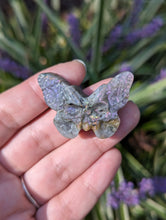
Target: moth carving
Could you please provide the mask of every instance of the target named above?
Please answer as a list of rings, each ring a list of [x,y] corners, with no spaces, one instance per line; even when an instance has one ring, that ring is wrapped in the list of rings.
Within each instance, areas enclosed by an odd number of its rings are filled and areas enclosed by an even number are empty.
[[[104,84],[100,86],[88,97],[80,88],[76,86],[70,85],[67,81],[57,74],[49,73],[43,73],[38,76],[38,82],[42,90],[44,98],[46,103],[49,107],[57,112],[54,119],[54,123],[58,131],[64,136],[68,138],[72,138],[76,137],[79,133],[81,129],[87,131],[92,129],[98,138],[106,138],[110,137],[115,133],[118,128],[120,123],[120,119],[118,115],[118,110],[122,108],[128,102],[129,93],[133,80],[133,74],[129,72],[123,72],[111,79],[108,84]]]

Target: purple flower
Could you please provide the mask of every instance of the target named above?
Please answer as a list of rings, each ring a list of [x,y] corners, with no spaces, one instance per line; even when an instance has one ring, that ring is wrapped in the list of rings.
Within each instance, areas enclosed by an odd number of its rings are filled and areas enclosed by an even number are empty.
[[[166,193],[166,177],[154,177],[153,180],[153,184],[155,193]]]
[[[133,206],[139,204],[139,198],[138,191],[136,190],[134,190],[134,186],[132,182],[128,182],[124,181],[125,182],[121,182],[119,187],[116,191],[114,187],[111,188],[111,194],[108,196],[107,203],[112,206],[112,207],[116,209],[118,208],[120,203],[122,202],[130,206]]]
[[[110,33],[107,39],[105,40],[102,50],[103,53],[108,51],[110,48],[116,44],[121,36],[122,32],[122,27],[119,25],[115,26],[114,28]]]
[[[154,81],[155,82],[157,82],[161,80],[166,78],[166,69],[161,69],[159,75],[157,75]]]
[[[139,184],[139,195],[142,200],[144,198],[148,195],[153,196],[155,193],[154,185],[153,183],[153,179],[149,178],[143,178]]]
[[[47,17],[45,13],[42,13],[41,18],[41,22],[42,20],[41,24],[42,28],[42,32],[45,33],[47,32],[48,25],[48,21]]]
[[[145,25],[140,29],[134,30],[134,31],[129,33],[125,38],[125,41],[124,39],[123,45],[126,44],[124,45],[128,44],[132,44],[139,40],[143,39],[144,38],[152,37],[153,36],[159,31],[163,24],[163,20],[162,19],[158,17],[159,18],[154,18],[150,23]]]
[[[48,24],[48,19],[46,14],[44,13],[42,13],[41,18],[41,22],[42,30],[45,34],[47,32]],[[44,0],[44,2],[49,8],[50,6],[50,0]]]
[[[109,206],[110,204],[112,208],[117,209],[119,206],[120,202],[119,195],[118,191],[116,191],[114,181],[111,183],[111,194],[108,195],[107,199],[107,203]]]
[[[119,206],[121,202],[122,202],[128,205],[129,206],[133,206],[139,204],[140,200],[146,199],[148,195],[149,196],[151,197],[159,193],[166,193],[166,177],[154,177],[152,178],[144,178],[139,182],[138,187],[139,185],[138,189],[134,188],[134,184],[132,182],[128,182],[124,181],[120,183],[118,188],[116,190],[114,186],[115,185],[111,185],[111,193],[108,195],[107,200],[108,205],[112,206],[116,210]]]
[[[120,205],[120,201],[118,197],[118,194],[115,192],[116,193],[112,193],[108,196],[107,200],[107,204],[111,206],[112,208],[117,209],[118,209],[119,205]]]
[[[140,38],[148,38],[146,37],[154,36],[160,29],[163,25],[163,21],[162,19],[158,17],[159,18],[154,18],[150,23],[144,26],[140,32]]]
[[[129,64],[125,63],[121,63],[123,64],[120,66],[119,72],[131,71],[132,73],[132,68]]]
[[[68,14],[68,19],[69,29],[70,35],[74,43],[79,47],[80,47],[80,41],[81,35],[80,28],[80,24],[79,20],[74,16],[76,15],[71,14],[69,16]]]
[[[138,22],[140,12],[141,12],[144,1],[145,0],[134,0],[133,7],[130,18],[130,21],[129,22],[131,27],[134,27]]]
[[[126,45],[131,44],[132,44],[141,39],[140,36],[141,31],[140,30],[136,30],[128,34],[125,38],[123,43],[121,44],[125,45],[128,44]]]
[[[166,177],[154,177],[152,178],[143,178],[139,184],[139,193],[141,198],[145,198],[147,194],[148,195],[153,196],[156,194],[161,193],[166,193]]]
[[[86,58],[89,62],[90,61],[92,56],[92,48],[90,48],[87,53]]]
[[[0,61],[0,69],[1,69],[6,72],[9,72],[14,76],[18,78],[24,79],[28,78],[31,74],[31,71],[26,67],[20,65],[14,61],[8,58],[1,58]]]
[[[136,205],[139,204],[139,200],[138,191],[136,190],[134,190],[134,184],[131,182],[125,182],[125,181],[121,183],[119,189],[119,195],[120,201],[121,201],[130,206]]]
[[[160,79],[162,79],[166,78],[166,69],[161,69],[160,74]]]

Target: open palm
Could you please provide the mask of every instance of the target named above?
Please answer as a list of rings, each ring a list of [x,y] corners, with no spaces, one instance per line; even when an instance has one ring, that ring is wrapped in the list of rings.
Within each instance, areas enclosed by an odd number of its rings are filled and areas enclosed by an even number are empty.
[[[134,103],[130,102],[119,112],[121,123],[119,129],[112,138],[100,139],[94,136],[92,132],[82,132],[74,139],[69,140],[61,135],[57,130],[52,121],[55,116],[55,111],[48,109],[43,98],[42,92],[37,82],[38,73],[24,82],[5,92],[0,95],[0,219],[15,220],[29,220],[33,219],[44,220],[78,220],[83,218],[92,208],[113,178],[121,162],[121,156],[119,151],[113,147],[135,127],[139,119],[139,112],[137,107]],[[60,64],[49,68],[43,72],[51,72],[60,74],[66,79],[73,84],[79,85],[85,76],[85,68],[81,63],[75,60],[71,62]],[[20,176],[24,176],[24,180],[28,189],[31,194],[40,205],[40,209],[36,210],[26,197],[20,180]],[[100,85],[109,81],[109,79],[98,83],[86,89],[85,91],[88,95]]]

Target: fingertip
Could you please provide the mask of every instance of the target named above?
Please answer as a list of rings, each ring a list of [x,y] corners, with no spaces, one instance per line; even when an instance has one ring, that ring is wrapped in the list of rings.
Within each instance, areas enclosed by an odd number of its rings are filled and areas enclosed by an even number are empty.
[[[86,65],[84,61],[79,59],[74,59],[73,62],[79,62],[77,63],[82,64],[85,70],[86,73],[87,67],[86,69]]]
[[[140,112],[137,106],[134,102],[130,101],[121,109],[120,109],[119,113],[120,119],[120,125],[118,129],[112,138],[115,139],[119,138],[117,139],[121,140],[123,138],[135,128],[138,123],[140,119]]]
[[[111,152],[114,156],[115,162],[116,160],[116,171],[117,171],[121,164],[122,160],[122,156],[120,151],[116,148],[113,148],[110,150]]]
[[[111,165],[112,169],[112,178],[114,177],[121,164],[122,160],[122,156],[120,151],[116,148],[111,148],[111,149],[107,151],[102,155],[103,159],[104,162],[107,167],[108,165],[108,168],[109,170]]]
[[[135,126],[138,124],[140,119],[141,115],[140,111],[138,107],[133,101],[129,101],[133,106],[133,112],[134,112],[133,116],[135,119],[135,124],[136,122]]]
[[[101,195],[109,185],[115,176],[120,166],[122,159],[121,154],[119,150],[115,148],[114,148],[107,151],[92,165],[82,177],[83,179],[82,184],[83,182],[85,187],[91,191],[92,187],[90,186],[95,186],[93,191],[95,192],[97,197],[99,198]]]
[[[132,129],[137,125],[140,119],[140,111],[138,107],[134,102],[130,100],[130,101],[127,102],[127,103],[119,112],[120,117],[123,117],[123,115],[129,119],[128,122],[130,122],[132,127]]]
[[[37,72],[37,76],[39,74],[48,72],[55,73],[61,76],[71,83],[72,84],[76,85],[80,85],[80,84],[84,78],[86,73],[86,68],[84,63],[83,65],[83,61],[79,60],[74,60],[72,61],[66,62],[57,64],[43,70],[38,73]]]

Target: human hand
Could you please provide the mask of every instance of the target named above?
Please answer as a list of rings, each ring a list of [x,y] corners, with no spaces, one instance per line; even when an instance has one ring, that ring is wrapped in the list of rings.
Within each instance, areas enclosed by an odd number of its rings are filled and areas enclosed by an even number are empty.
[[[37,82],[38,73],[24,82],[5,92],[0,95],[0,195],[0,219],[7,220],[30,220],[34,219],[41,220],[78,220],[83,218],[90,211],[113,178],[121,162],[121,154],[114,146],[132,130],[138,122],[139,118],[139,111],[136,105],[129,101],[124,108],[119,111],[121,123],[115,135],[110,138],[104,139],[99,139],[90,132],[82,132],[75,138],[70,140],[62,136],[57,130],[53,123],[53,119],[55,115],[55,111],[47,109],[41,90]],[[53,72],[61,75],[73,84],[79,85],[85,76],[85,69],[81,62],[75,61],[60,64],[49,68],[41,72]],[[40,204],[40,208],[36,210],[33,204],[27,199],[21,183],[20,176],[23,176],[28,190],[36,201]],[[98,83],[86,89],[86,93],[89,94],[99,86],[109,81],[109,79]]]

